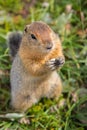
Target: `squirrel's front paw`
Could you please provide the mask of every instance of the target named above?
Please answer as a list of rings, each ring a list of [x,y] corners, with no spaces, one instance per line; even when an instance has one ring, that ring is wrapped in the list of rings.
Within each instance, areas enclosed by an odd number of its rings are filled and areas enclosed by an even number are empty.
[[[61,67],[62,67],[65,62],[65,59],[62,57],[60,57],[56,59],[51,59],[51,60],[47,62],[48,67],[52,70],[55,70]]]

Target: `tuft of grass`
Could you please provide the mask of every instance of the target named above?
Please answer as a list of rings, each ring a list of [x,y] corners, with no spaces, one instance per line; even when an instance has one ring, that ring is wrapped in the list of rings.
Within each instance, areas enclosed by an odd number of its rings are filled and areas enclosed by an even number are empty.
[[[47,0],[45,3],[44,0],[36,1],[31,8],[30,2],[31,1],[25,0],[24,1],[20,0],[16,1],[10,0],[3,2],[3,0],[0,0],[0,56],[0,130],[36,130],[86,130],[87,128],[87,72],[87,11],[86,6],[87,8],[87,4],[86,0],[82,1],[83,0],[76,0],[78,1],[72,0],[64,0],[60,1],[56,0]],[[5,115],[11,113],[15,113],[9,108],[10,94],[10,74],[11,62],[9,54],[9,50],[7,46],[7,34],[11,31],[19,30],[22,31],[25,25],[31,23],[32,21],[36,21],[37,20],[42,20],[49,24],[54,31],[60,36],[62,42],[64,53],[66,60],[66,62],[62,69],[59,72],[63,81],[63,85],[64,87],[63,92],[61,96],[58,101],[46,99],[46,98],[43,99],[38,103],[31,108],[25,113],[25,117],[29,119],[30,120],[30,124],[24,124],[19,123],[19,118],[14,119],[10,118],[1,118],[1,115]],[[28,10],[27,6],[29,6],[30,7]]]

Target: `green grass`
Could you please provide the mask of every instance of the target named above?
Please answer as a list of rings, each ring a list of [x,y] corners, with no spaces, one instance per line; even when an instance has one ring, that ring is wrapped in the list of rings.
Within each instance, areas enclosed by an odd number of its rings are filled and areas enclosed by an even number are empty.
[[[43,7],[43,4],[44,0],[40,0],[33,5],[29,8],[27,8],[27,5],[31,2],[27,0],[26,1],[26,2],[22,0],[15,1],[11,0],[4,2],[0,0],[0,130],[86,130],[87,128],[87,1],[85,0],[64,0],[60,1],[56,0],[47,0],[47,6]],[[9,118],[1,118],[2,113],[3,114],[7,114],[13,112],[9,107],[10,95],[10,83],[9,72],[11,67],[11,63],[8,49],[6,40],[7,38],[7,34],[11,31],[19,30],[23,31],[25,25],[31,23],[32,21],[36,21],[37,20],[42,20],[49,24],[52,29],[57,33],[60,35],[62,42],[64,53],[66,60],[66,62],[60,72],[59,72],[63,81],[63,93],[59,99],[58,101],[53,100],[49,100],[45,98],[40,100],[39,103],[33,106],[25,113],[25,116],[30,119],[30,124],[20,124],[18,119],[19,115],[13,120],[8,117]],[[67,13],[65,9],[67,5],[72,5],[72,10]],[[24,9],[25,6],[25,11]]]

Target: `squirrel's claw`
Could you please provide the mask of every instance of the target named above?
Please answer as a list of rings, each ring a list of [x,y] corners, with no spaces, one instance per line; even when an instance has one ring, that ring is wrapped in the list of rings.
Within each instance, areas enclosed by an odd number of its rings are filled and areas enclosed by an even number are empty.
[[[51,70],[54,70],[60,67],[62,67],[65,62],[65,59],[62,57],[60,57],[56,59],[51,59],[51,60],[47,62],[47,64]]]

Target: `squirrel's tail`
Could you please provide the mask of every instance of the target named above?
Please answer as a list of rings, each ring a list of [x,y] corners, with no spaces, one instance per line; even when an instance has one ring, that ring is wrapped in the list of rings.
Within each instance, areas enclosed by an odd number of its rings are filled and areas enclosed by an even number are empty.
[[[9,34],[8,39],[8,44],[10,51],[10,53],[13,60],[15,56],[16,55],[20,45],[22,38],[22,33],[20,32],[13,32]]]

